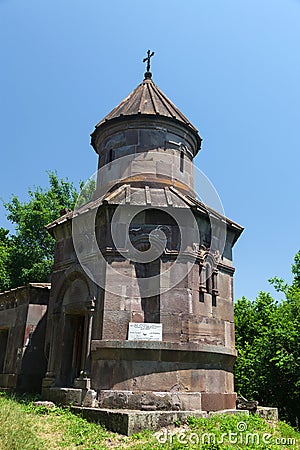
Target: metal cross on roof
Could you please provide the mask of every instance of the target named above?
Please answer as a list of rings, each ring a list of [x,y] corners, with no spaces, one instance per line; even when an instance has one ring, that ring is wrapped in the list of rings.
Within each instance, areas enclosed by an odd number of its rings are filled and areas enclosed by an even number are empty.
[[[147,57],[143,59],[143,62],[146,62],[147,60],[147,72],[150,72],[150,59],[153,55],[154,56],[155,53],[153,51],[152,54],[150,50],[148,50],[147,53]]]

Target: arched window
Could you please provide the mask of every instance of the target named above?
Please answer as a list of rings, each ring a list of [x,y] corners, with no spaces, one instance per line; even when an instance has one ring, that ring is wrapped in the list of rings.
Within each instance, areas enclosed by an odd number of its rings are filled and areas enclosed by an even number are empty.
[[[199,301],[203,303],[205,300],[205,293],[211,295],[212,306],[217,306],[217,297],[218,293],[217,284],[217,270],[213,270],[212,266],[210,262],[206,262],[200,269],[200,273],[199,296]]]
[[[206,289],[207,293],[212,294],[213,285],[212,284],[212,269],[210,264],[208,262],[206,265]]]

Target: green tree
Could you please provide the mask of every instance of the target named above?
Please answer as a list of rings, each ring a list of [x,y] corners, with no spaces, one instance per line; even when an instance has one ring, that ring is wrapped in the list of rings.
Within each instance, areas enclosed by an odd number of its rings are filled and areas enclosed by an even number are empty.
[[[294,264],[292,266],[292,272],[294,276],[293,285],[291,286],[295,287],[299,287],[300,289],[300,249],[295,256],[294,260]]]
[[[10,254],[11,240],[9,237],[9,230],[0,227],[0,291],[7,290],[10,286],[10,275],[8,269],[10,258]]]
[[[15,225],[15,234],[10,237],[3,228],[0,234],[0,286],[1,290],[26,284],[29,282],[47,282],[53,262],[55,240],[50,235],[45,228],[46,225],[59,217],[62,209],[66,208],[73,209],[78,195],[76,188],[72,182],[58,178],[56,173],[52,172],[48,172],[49,182],[49,187],[45,189],[38,187],[28,190],[29,200],[24,202],[20,201],[17,196],[13,195],[9,202],[3,204],[8,212],[7,218]]]
[[[300,418],[300,289],[298,279],[300,272],[300,260],[298,251],[292,269],[295,278],[290,286],[285,281],[277,277],[270,280],[276,289],[284,294],[282,302],[276,302],[269,294],[261,292],[253,302],[244,297],[238,300],[235,305],[236,345],[238,352],[238,356],[235,368],[235,377],[236,389],[238,393],[250,399],[258,400],[260,404],[279,407],[280,414],[294,424],[298,423]]]

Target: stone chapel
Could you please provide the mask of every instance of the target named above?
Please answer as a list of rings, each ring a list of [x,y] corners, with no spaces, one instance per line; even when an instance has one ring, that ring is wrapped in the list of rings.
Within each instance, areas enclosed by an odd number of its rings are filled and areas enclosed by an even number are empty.
[[[99,158],[95,192],[89,201],[78,206],[75,212],[66,211],[46,228],[56,240],[55,261],[52,274],[45,347],[48,366],[42,384],[42,394],[47,400],[112,409],[188,411],[211,411],[235,408],[236,397],[233,381],[233,366],[236,357],[233,312],[233,274],[232,249],[244,228],[211,208],[198,198],[194,188],[194,158],[200,150],[202,140],[197,130],[152,80],[149,66],[144,79],[128,96],[97,124],[91,136],[91,143]]]

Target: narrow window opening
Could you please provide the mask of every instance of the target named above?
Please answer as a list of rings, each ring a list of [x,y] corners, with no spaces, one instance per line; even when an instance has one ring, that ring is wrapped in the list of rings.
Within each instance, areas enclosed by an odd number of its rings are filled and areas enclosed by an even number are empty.
[[[209,264],[207,264],[206,267],[206,287],[207,293],[211,294],[212,292],[212,287],[213,289],[212,282],[212,277],[211,268]]]
[[[217,306],[217,296],[214,294],[212,294],[212,306],[215,307]]]
[[[212,266],[208,263],[206,264],[205,273],[206,278],[205,282],[206,292],[211,295],[212,306],[215,307],[217,306],[217,298],[218,294],[217,283],[217,272],[212,270]]]
[[[217,306],[217,297],[218,293],[217,282],[217,273],[215,272],[213,272],[212,277],[212,306]]]
[[[182,150],[180,153],[180,171],[183,172],[184,170],[184,153]]]
[[[113,149],[111,149],[109,150],[108,159],[108,163],[112,162],[113,160]]]
[[[202,303],[206,302],[205,301],[205,297],[204,293],[206,292],[206,267],[202,266],[200,266],[199,271],[199,301]]]

